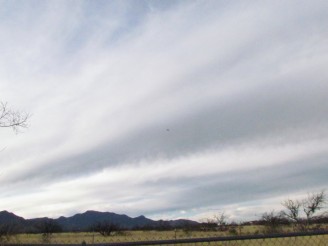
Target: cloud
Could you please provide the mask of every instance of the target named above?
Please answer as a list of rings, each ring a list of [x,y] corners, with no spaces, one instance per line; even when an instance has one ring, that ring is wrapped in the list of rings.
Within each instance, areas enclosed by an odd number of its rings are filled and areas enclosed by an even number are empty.
[[[29,4],[14,2],[2,3],[0,35],[5,38],[0,41],[0,79],[1,99],[32,114],[30,129],[17,136],[1,130],[2,145],[8,147],[1,154],[0,166],[1,172],[0,180],[3,204],[0,208],[16,211],[31,216],[38,213],[43,216],[66,214],[88,209],[99,209],[155,216],[186,210],[186,217],[193,209],[201,212],[213,206],[233,206],[253,200],[266,201],[271,197],[280,197],[284,194],[321,188],[327,185],[321,176],[325,171],[323,158],[327,149],[328,99],[327,46],[326,3],[322,1],[308,2],[291,1],[282,3],[256,2],[176,2],[172,3],[141,1],[137,4],[129,1],[97,2],[46,2]],[[20,206],[22,199],[28,201],[25,207]],[[45,204],[36,212],[36,204]],[[194,200],[195,196],[202,196],[202,200]]]

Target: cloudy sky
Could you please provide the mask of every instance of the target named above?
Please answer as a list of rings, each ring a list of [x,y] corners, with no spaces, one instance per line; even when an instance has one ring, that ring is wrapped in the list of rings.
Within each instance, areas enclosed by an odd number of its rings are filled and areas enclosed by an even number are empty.
[[[43,216],[56,217],[63,215],[68,216],[88,210],[110,211],[135,216],[142,214],[154,219],[188,218],[201,219],[223,211],[233,220],[257,219],[262,212],[281,209],[280,203],[283,199],[297,197],[326,188],[328,184],[328,1],[307,1],[126,1],[0,1],[0,100],[8,103],[12,108],[31,113],[29,128],[16,135],[11,129],[0,128],[0,210],[8,210],[26,218]]]

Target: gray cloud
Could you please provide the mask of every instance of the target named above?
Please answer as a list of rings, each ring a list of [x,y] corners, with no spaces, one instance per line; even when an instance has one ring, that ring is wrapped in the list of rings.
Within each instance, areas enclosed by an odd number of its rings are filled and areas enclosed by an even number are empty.
[[[167,203],[173,205],[169,208],[173,211],[180,210],[190,210],[195,208],[199,208],[199,204],[204,207],[224,207],[230,204],[240,203],[242,204],[276,197],[283,197],[287,198],[291,195],[301,192],[305,194],[310,191],[319,187],[326,187],[327,159],[327,154],[321,154],[312,157],[284,163],[278,165],[261,168],[253,168],[240,171],[226,172],[206,176],[201,178],[173,179],[169,177],[163,180],[162,179],[152,183],[146,183],[145,186],[156,186],[159,190],[168,189],[168,187],[176,187],[177,193],[161,199],[169,199]],[[150,211],[155,213],[166,212],[162,210],[158,211],[151,211],[150,207]],[[170,210],[166,207],[166,211]]]
[[[281,142],[296,142],[305,139],[327,138],[327,130],[328,100],[326,96],[327,84],[323,83],[302,84],[298,81],[284,81],[280,83],[270,84],[265,88],[259,88],[226,103],[204,107],[200,111],[190,112],[186,116],[149,125],[145,129],[141,128],[118,141],[113,141],[81,154],[53,162],[24,174],[28,180],[34,177],[48,179],[48,176],[55,177],[82,175],[88,172],[96,172],[103,168],[128,163],[139,162],[143,160],[153,160],[159,157],[172,159],[211,149],[215,149],[245,143],[262,139],[267,139],[267,145],[276,138],[282,138]],[[286,87],[295,88],[287,91]],[[17,179],[22,180],[23,176]]]

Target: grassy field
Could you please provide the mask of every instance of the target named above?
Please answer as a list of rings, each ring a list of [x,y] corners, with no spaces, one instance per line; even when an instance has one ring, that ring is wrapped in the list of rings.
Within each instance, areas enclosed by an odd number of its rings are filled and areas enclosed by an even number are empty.
[[[206,232],[196,231],[188,232],[180,230],[172,231],[127,231],[110,236],[104,237],[97,233],[57,233],[45,238],[42,234],[20,234],[9,237],[5,243],[20,244],[42,244],[46,243],[59,244],[80,244],[84,241],[88,244],[95,244],[117,242],[149,241],[156,240],[163,240],[174,239],[210,237],[225,236],[231,236],[231,233],[227,232],[222,232],[212,231]],[[241,241],[221,242],[203,243],[191,244],[194,245],[266,245],[270,246],[271,245],[321,245],[328,246],[328,235],[324,235],[320,236],[314,236],[298,237],[275,239],[265,239]],[[240,229],[240,233],[244,235],[256,233],[262,229],[260,226],[245,226]]]

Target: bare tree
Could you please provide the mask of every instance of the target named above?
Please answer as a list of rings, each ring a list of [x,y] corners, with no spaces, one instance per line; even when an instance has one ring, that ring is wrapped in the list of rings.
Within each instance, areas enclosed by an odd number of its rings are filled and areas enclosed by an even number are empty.
[[[20,128],[24,128],[28,127],[27,122],[30,114],[22,112],[13,110],[12,109],[8,107],[7,103],[0,102],[0,127],[5,128],[12,128],[13,130],[17,132]]]
[[[115,232],[117,232],[121,230],[119,226],[115,224],[111,223],[107,221],[102,221],[104,222],[99,222],[93,226],[92,226],[91,230],[99,233],[103,236],[106,237],[111,235]]]
[[[324,208],[324,204],[326,203],[326,196],[325,191],[320,191],[322,192],[309,194],[308,197],[300,201],[298,200],[294,200],[288,199],[281,204],[286,208],[286,211],[283,211],[283,215],[296,225],[298,229],[303,230],[308,230],[310,226],[314,219],[318,217],[318,211]],[[305,218],[301,215],[304,211]]]
[[[262,215],[261,221],[265,227],[265,233],[277,233],[282,232],[282,225],[287,223],[285,222],[287,222],[282,212],[277,213],[274,211],[269,212],[271,213],[267,213],[267,212]]]
[[[202,230],[211,231],[224,231],[228,230],[228,225],[227,221],[228,217],[224,212],[221,212],[213,216],[213,218],[207,218],[201,225]]]
[[[40,233],[42,233],[42,242],[45,243],[50,243],[53,233],[58,233],[63,231],[62,227],[54,220],[52,219],[47,219],[43,220],[35,226]]]
[[[323,206],[326,202],[326,196],[324,191],[319,192],[321,193],[313,194],[309,194],[307,198],[303,200],[302,205],[303,203],[303,210],[306,215],[307,219],[311,219],[315,214],[315,213],[320,210],[325,206]]]
[[[219,231],[223,231],[227,230],[227,223],[228,225],[227,221],[228,217],[223,211],[222,213],[218,213],[218,214],[214,216],[215,223],[217,224],[218,228]]]
[[[283,211],[283,215],[290,220],[295,223],[301,222],[300,221],[300,214],[301,202],[297,200],[286,199],[282,204],[287,210],[288,211]]]

